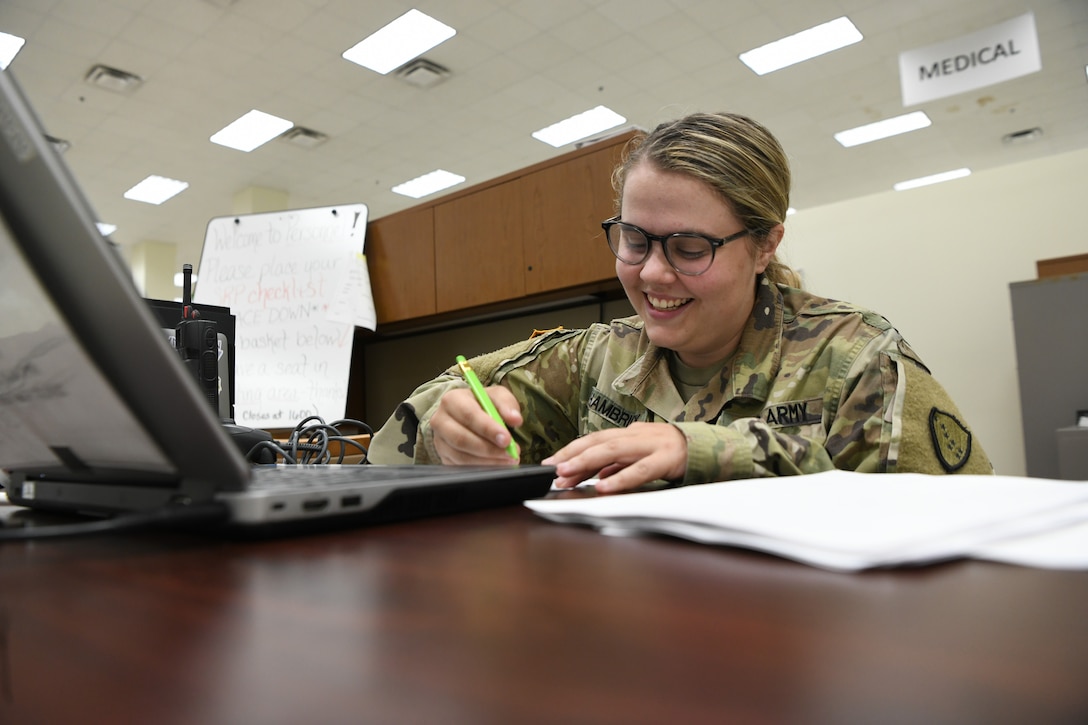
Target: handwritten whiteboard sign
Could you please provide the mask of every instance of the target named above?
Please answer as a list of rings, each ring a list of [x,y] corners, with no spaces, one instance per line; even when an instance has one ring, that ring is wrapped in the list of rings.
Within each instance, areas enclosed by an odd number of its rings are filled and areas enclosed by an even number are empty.
[[[344,417],[354,326],[360,319],[373,329],[373,304],[363,254],[368,210],[365,204],[346,205],[215,218],[209,222],[199,268],[194,303],[227,306],[237,318],[235,349],[235,418],[242,425],[260,428],[288,428],[315,414],[330,422]],[[345,299],[352,299],[353,307],[361,310],[353,320],[343,313]]]

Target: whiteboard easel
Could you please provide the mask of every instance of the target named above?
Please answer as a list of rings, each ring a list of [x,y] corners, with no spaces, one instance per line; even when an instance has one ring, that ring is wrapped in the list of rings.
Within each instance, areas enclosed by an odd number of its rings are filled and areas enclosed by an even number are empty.
[[[257,428],[290,428],[312,414],[331,422],[344,417],[355,323],[374,329],[373,303],[363,254],[368,210],[365,204],[345,205],[214,218],[209,222],[200,262],[194,303],[227,306],[236,317],[235,416],[239,424]]]

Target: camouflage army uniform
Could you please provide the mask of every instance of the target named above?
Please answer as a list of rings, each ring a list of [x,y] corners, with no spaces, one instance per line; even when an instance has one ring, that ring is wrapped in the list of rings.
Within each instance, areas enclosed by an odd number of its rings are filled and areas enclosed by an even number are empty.
[[[756,303],[737,350],[718,376],[685,404],[671,379],[666,352],[649,341],[637,316],[574,331],[558,331],[520,343],[470,361],[485,385],[498,383],[512,390],[520,403],[525,423],[513,432],[525,463],[536,463],[582,434],[641,421],[669,421],[686,436],[689,457],[683,483],[818,472],[835,468],[865,472],[992,473],[991,464],[948,395],[895,329],[883,317],[849,304],[820,298],[799,290],[771,285],[764,277],[758,286]],[[428,422],[445,391],[465,385],[455,367],[417,389],[376,435],[369,453],[374,463],[439,463]]]

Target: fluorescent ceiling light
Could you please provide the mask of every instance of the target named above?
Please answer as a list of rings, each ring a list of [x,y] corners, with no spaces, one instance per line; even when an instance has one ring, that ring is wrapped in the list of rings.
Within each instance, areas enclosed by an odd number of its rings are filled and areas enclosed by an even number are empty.
[[[893,188],[897,191],[901,191],[938,183],[968,176],[971,172],[967,167],[955,170],[905,181],[894,184]]]
[[[465,177],[443,170],[439,169],[393,187],[392,192],[418,199],[441,190],[448,188],[465,181]]]
[[[624,117],[602,105],[546,127],[532,133],[532,137],[558,148],[564,145],[615,127],[626,122]]]
[[[844,16],[767,44],[741,54],[738,58],[760,76],[774,71],[827,53],[858,42],[864,38],[847,17]]]
[[[104,236],[108,236],[112,234],[118,227],[115,225],[102,222],[96,222],[96,225],[100,233]]]
[[[278,117],[258,110],[251,110],[210,137],[212,142],[242,151],[249,152],[280,135],[294,126],[293,122]]]
[[[847,148],[931,126],[930,118],[922,111],[917,111],[850,129],[834,134],[834,138],[843,146]]]
[[[189,187],[189,183],[155,175],[151,175],[124,193],[123,198],[157,205],[162,203]]]
[[[384,75],[443,42],[457,33],[455,29],[417,10],[412,9],[341,54],[345,59]]]
[[[23,46],[25,42],[24,38],[6,33],[0,31],[0,70],[6,69]]]

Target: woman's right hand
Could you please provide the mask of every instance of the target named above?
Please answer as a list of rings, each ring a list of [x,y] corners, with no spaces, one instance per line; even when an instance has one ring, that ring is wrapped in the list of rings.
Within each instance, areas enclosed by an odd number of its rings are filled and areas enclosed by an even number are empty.
[[[437,410],[431,418],[430,423],[434,446],[444,464],[457,465],[512,465],[518,463],[506,450],[512,438],[508,428],[515,428],[523,424],[523,419],[517,399],[507,388],[500,386],[490,386],[486,391],[505,422],[506,427],[494,420],[481,406],[468,388],[456,388],[445,393],[441,399]]]

